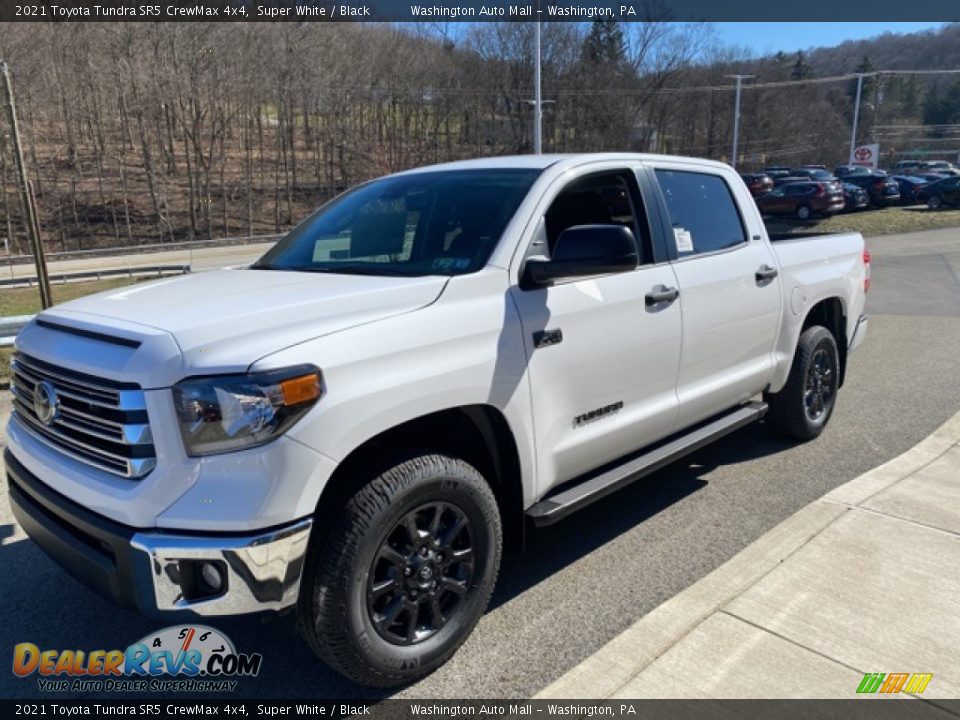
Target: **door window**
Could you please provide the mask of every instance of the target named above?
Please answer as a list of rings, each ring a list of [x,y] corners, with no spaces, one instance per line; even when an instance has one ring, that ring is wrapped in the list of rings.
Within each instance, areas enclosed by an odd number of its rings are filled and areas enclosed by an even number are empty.
[[[665,200],[679,256],[707,253],[730,248],[746,242],[746,233],[735,201],[725,180],[721,176],[704,173],[658,169],[655,174]]]
[[[544,217],[548,248],[552,252],[561,233],[568,228],[580,225],[621,225],[629,228],[636,238],[640,254],[640,264],[649,263],[652,259],[645,213],[633,190],[628,171],[618,171],[591,175],[574,181],[565,187],[553,201]]]

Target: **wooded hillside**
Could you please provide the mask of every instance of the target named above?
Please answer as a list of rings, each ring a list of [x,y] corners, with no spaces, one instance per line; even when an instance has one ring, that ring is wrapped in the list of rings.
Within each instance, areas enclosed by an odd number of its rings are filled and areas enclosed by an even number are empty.
[[[0,28],[0,53],[14,72],[21,129],[46,244],[54,250],[273,233],[282,230],[337,192],[358,181],[407,167],[473,156],[531,151],[532,27],[526,24],[407,26],[327,24],[77,24],[9,24]],[[824,76],[871,68],[960,67],[960,25],[920,36],[891,36],[802,55],[753,58],[748,50],[718,47],[711,26],[652,22],[624,24],[600,21],[589,24],[544,24],[544,151],[561,152],[625,149],[690,154],[729,160],[733,99],[730,72],[756,74],[743,96],[741,144],[745,162],[836,162],[845,159],[853,104],[850,81],[819,83]],[[954,79],[915,77],[868,79],[863,104],[864,137],[882,135],[885,124],[943,125],[917,134],[951,145],[950,124],[960,124],[960,85]],[[0,235],[8,235],[14,253],[26,250],[5,120],[0,151]]]

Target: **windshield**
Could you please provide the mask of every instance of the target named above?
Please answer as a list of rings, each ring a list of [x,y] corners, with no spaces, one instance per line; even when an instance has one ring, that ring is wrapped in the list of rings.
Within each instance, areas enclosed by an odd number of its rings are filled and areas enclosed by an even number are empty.
[[[483,266],[512,216],[540,172],[535,169],[498,169],[425,172],[385,178],[362,185],[327,204],[296,227],[252,267],[258,269],[406,276],[462,274],[475,271]]]

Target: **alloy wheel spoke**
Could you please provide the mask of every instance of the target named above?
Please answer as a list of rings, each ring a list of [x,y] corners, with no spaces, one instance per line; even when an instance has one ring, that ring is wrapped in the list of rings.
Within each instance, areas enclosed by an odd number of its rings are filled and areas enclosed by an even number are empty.
[[[404,524],[412,542],[415,545],[419,544],[422,538],[422,534],[416,524],[415,513],[409,513],[404,519]]]
[[[457,595],[464,595],[466,592],[466,583],[454,579],[449,577],[443,577],[441,581],[441,588],[450,591]]]
[[[433,625],[438,629],[443,627],[446,623],[446,619],[441,610],[438,597],[434,596],[431,600],[431,609]]]
[[[393,625],[399,615],[404,609],[406,605],[402,597],[397,597],[387,606],[378,624],[383,628],[386,629]]]
[[[442,537],[438,539],[438,545],[443,546],[449,546],[456,538],[460,533],[466,522],[466,518],[458,514],[454,522],[447,528],[445,530]]]
[[[421,607],[419,603],[413,603],[408,609],[408,618],[406,628],[406,638],[407,642],[412,643],[416,640],[417,625],[418,623],[420,608]]]
[[[442,515],[444,511],[444,504],[437,504],[434,508],[434,512],[431,521],[428,533],[432,539],[436,539]]]
[[[401,568],[406,564],[407,558],[402,554],[388,544],[384,544],[379,550],[378,557],[381,558],[394,567]]]
[[[467,547],[467,548],[451,550],[450,561],[457,563],[469,561],[473,559],[473,547]]]
[[[377,598],[388,592],[399,590],[399,586],[395,578],[389,578],[375,583],[370,588],[371,597]]]

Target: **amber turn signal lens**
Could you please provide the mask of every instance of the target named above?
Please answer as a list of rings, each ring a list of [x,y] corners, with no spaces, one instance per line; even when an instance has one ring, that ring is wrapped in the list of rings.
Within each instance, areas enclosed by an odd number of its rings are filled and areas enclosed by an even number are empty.
[[[314,400],[320,397],[321,393],[321,389],[320,378],[318,374],[310,374],[281,381],[280,386],[284,400],[284,405],[294,405]]]

